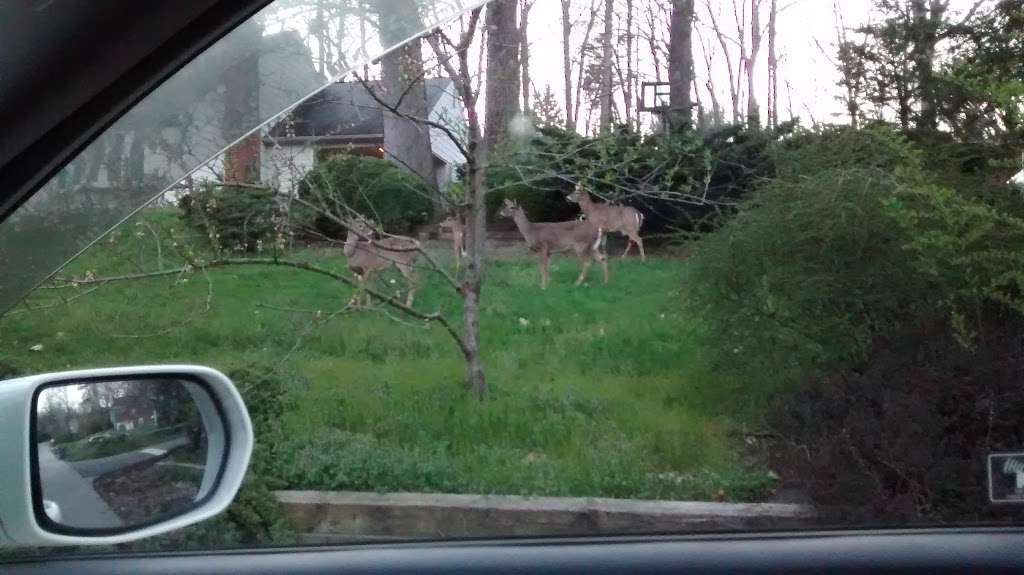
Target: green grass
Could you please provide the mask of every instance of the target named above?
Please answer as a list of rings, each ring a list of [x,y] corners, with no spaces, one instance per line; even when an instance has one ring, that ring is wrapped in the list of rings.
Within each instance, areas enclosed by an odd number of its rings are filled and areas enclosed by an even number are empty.
[[[128,432],[117,433],[108,439],[89,443],[88,438],[56,445],[64,450],[63,460],[68,461],[77,461],[112,456],[143,448],[168,439],[177,433],[176,429],[165,428],[146,431]]]
[[[251,364],[271,365],[291,375],[286,409],[260,469],[281,487],[640,497],[758,499],[770,485],[764,473],[743,463],[734,407],[747,401],[749,395],[702,369],[691,326],[678,310],[685,262],[667,257],[612,262],[612,284],[601,286],[597,269],[583,288],[572,287],[578,267],[573,258],[554,259],[550,289],[541,292],[535,262],[524,254],[489,261],[481,311],[483,357],[491,392],[484,404],[467,397],[462,388],[462,362],[449,336],[439,327],[368,311],[317,321],[314,314],[277,309],[336,311],[348,301],[352,290],[329,279],[302,271],[264,267],[225,268],[181,278],[167,277],[107,285],[66,305],[41,308],[85,289],[39,290],[28,302],[36,311],[21,310],[0,319],[0,359],[30,371],[163,362],[201,363],[227,370]],[[60,275],[111,275],[156,267],[154,236],[129,222],[113,241],[103,241]],[[423,271],[416,307],[428,311],[441,310],[458,323],[461,303],[439,279]],[[144,216],[162,235],[162,264],[175,264],[169,234],[180,244],[187,243],[173,214],[156,212]],[[345,266],[339,250],[315,249],[292,255],[341,272]]]

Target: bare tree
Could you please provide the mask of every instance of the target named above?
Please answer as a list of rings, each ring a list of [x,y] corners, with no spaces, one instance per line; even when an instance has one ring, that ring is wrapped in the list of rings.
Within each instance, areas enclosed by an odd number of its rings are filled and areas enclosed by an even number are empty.
[[[519,55],[521,42],[517,22],[518,0],[495,0],[486,7],[487,46],[487,63],[485,113],[486,143],[489,150],[494,150],[499,143],[505,141],[512,121],[519,114],[520,68],[520,60]]]
[[[520,9],[520,24],[519,28],[521,45],[520,44],[521,76],[521,84],[522,108],[524,112],[532,109],[530,99],[532,91],[530,71],[530,49],[528,31],[529,14],[535,0],[521,0]]]
[[[590,39],[596,24],[601,5],[599,0],[591,0],[589,15],[583,36],[580,43],[579,52],[577,79],[575,89],[573,116],[574,125],[578,127],[579,123],[579,116],[583,99],[582,94],[585,82],[584,80],[587,68],[587,55],[590,50]],[[584,123],[585,128],[590,125],[590,117],[593,111],[592,109],[588,109],[588,115],[587,119]]]
[[[571,36],[572,24],[570,12],[571,8],[571,0],[561,0],[563,64],[564,92],[566,129],[570,131],[575,131],[576,127],[573,99],[572,64],[571,55]]]
[[[750,35],[751,39],[749,53],[745,60],[745,69],[747,81],[747,119],[749,127],[756,128],[760,126],[760,112],[756,94],[756,66],[762,43],[762,31],[760,25],[760,0],[750,0]]]
[[[466,365],[467,387],[481,399],[487,394],[487,384],[480,356],[479,329],[479,304],[484,272],[483,266],[486,243],[486,168],[488,147],[484,140],[476,108],[480,89],[474,85],[467,53],[475,35],[480,8],[472,12],[467,26],[456,43],[438,29],[426,38],[443,68],[456,87],[467,115],[467,128],[463,153],[466,159],[465,170],[466,271],[458,290],[463,300],[463,330],[461,347]],[[487,90],[491,89],[489,76]],[[487,10],[495,8],[493,3]],[[456,64],[450,62],[454,56]]]
[[[599,123],[601,132],[606,133],[610,131],[612,122],[613,102],[613,84],[612,80],[613,52],[612,46],[614,30],[613,25],[613,0],[604,0],[604,30],[602,38],[601,61],[600,69],[601,75],[599,92],[600,104],[600,114]]]
[[[836,44],[837,58],[833,63],[839,69],[841,76],[840,85],[844,88],[844,92],[840,98],[845,106],[852,126],[858,126],[861,118],[861,99],[864,88],[864,62],[861,55],[864,48],[864,43],[855,43],[849,39],[845,22],[838,1],[833,1],[833,8],[834,23],[836,31]]]
[[[637,74],[634,60],[635,48],[634,19],[634,0],[626,0],[626,27],[624,35],[626,68],[625,78],[623,84],[623,95],[625,107],[625,115],[626,123],[631,129],[634,127],[633,114],[635,104],[635,91],[637,87]]]
[[[767,108],[768,118],[768,124],[770,128],[777,128],[778,124],[778,66],[777,43],[777,30],[778,0],[771,0],[768,30],[768,75],[769,79]]]
[[[717,2],[710,0],[705,0],[705,5],[713,30],[726,62],[726,67],[729,79],[729,91],[732,108],[733,120],[736,124],[741,121],[740,94],[740,75],[735,68],[729,45],[740,45],[740,41],[728,36],[718,22]],[[739,67],[742,69],[745,47],[740,58]],[[736,7],[735,1],[733,5],[734,11]],[[739,23],[739,17],[735,20]]]
[[[693,121],[691,90],[694,74],[692,40],[692,33],[694,14],[694,0],[673,0],[670,28],[670,49],[669,72],[671,114],[670,122],[674,124],[691,125]]]
[[[705,82],[705,87],[711,100],[712,106],[712,122],[716,125],[722,122],[724,118],[721,106],[717,96],[718,92],[714,82],[713,67],[713,62],[715,54],[714,47],[705,42],[699,28],[696,30],[698,39],[701,43],[702,53],[704,55],[706,75]]]

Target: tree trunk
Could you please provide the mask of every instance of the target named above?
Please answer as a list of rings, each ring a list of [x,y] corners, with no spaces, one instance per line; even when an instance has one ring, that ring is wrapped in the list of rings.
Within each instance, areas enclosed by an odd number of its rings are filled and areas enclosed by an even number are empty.
[[[466,218],[466,270],[459,288],[463,303],[463,321],[462,346],[466,371],[466,387],[482,401],[487,393],[487,385],[480,357],[479,324],[479,303],[484,277],[484,258],[486,246],[486,169],[489,151],[483,136],[477,111],[478,93],[473,87],[467,52],[475,35],[480,9],[472,11],[468,29],[464,31],[455,49],[458,62],[457,69],[447,58],[436,35],[428,37],[435,54],[459,93],[466,113],[467,127],[465,148],[466,192],[465,200]]]
[[[729,39],[719,26],[712,0],[705,0],[706,5],[713,29],[724,56],[729,79],[729,91],[732,109],[733,122],[738,124],[740,121],[740,101],[739,86],[740,80],[734,66],[729,47],[730,43]],[[743,63],[743,48],[740,59],[739,66],[742,67]],[[740,41],[744,40],[741,34]]]
[[[480,359],[479,344],[479,301],[482,289],[484,269],[484,256],[486,236],[486,176],[483,166],[486,161],[486,149],[475,143],[471,128],[469,150],[473,161],[467,162],[467,176],[471,183],[468,198],[468,211],[466,273],[462,286],[463,306],[463,336],[465,344],[466,382],[469,390],[482,400],[487,394],[487,384]]]
[[[405,117],[428,119],[429,113],[427,105],[421,40],[417,39],[396,50],[390,52],[381,58],[381,84],[377,96],[389,106],[397,110],[399,115],[387,110],[383,111],[384,137],[384,155],[390,162],[403,166],[421,178],[431,190],[436,190],[437,184],[429,130],[422,125]],[[411,31],[420,27],[416,0],[388,0],[377,5],[379,29],[382,45],[394,46],[407,39]],[[434,208],[441,208],[441,198],[434,193]]]
[[[943,19],[947,4],[939,0],[932,0],[926,5],[925,0],[910,0],[912,19],[912,33],[911,37],[913,41],[912,58],[918,85],[920,112],[918,128],[925,131],[933,131],[937,130],[938,106],[935,86],[934,63],[938,38],[938,29]]]
[[[565,112],[566,130],[573,132],[576,128],[574,109],[573,107],[571,45],[571,16],[570,12],[571,4],[571,0],[561,0],[562,18],[562,37],[563,59],[564,89]]]
[[[694,0],[673,0],[670,27],[669,53],[670,115],[670,126],[693,126],[693,104],[691,94],[691,87],[694,75],[692,37],[694,13]]]
[[[757,60],[761,46],[762,36],[760,26],[759,10],[760,0],[750,0],[751,16],[750,24],[751,36],[750,52],[746,62],[747,86],[747,119],[749,127],[755,129],[760,128],[760,113],[756,95],[756,70]]]
[[[771,0],[768,30],[768,69],[769,73],[768,114],[768,123],[770,128],[774,129],[778,127],[778,69],[777,46],[777,17],[778,11],[777,0]]]
[[[522,89],[521,87],[522,105],[522,110],[526,112],[532,109],[531,102],[530,49],[528,31],[529,13],[532,7],[533,0],[522,0],[520,15],[520,50],[521,68],[522,72],[521,77]]]
[[[633,59],[634,51],[634,4],[633,0],[626,0],[626,30],[625,34],[626,66],[626,72],[623,90],[626,124],[632,129],[634,124],[633,121],[633,112],[635,104],[634,85],[635,72]]]
[[[604,0],[604,32],[602,38],[602,53],[600,99],[600,132],[604,134],[610,132],[612,121],[613,89],[612,51],[613,31],[613,0]]]
[[[583,99],[582,92],[586,70],[587,50],[592,32],[596,22],[600,9],[600,4],[592,0],[589,18],[580,45],[577,80],[575,88],[575,93],[573,115],[573,122],[577,127],[579,124],[579,114]],[[584,125],[584,131],[588,130],[590,126],[590,118],[593,112],[592,108],[588,108],[588,117]]]
[[[485,141],[488,152],[495,150],[500,144],[506,141],[512,120],[519,114],[520,70],[519,48],[521,43],[517,23],[517,0],[495,0],[486,7],[487,45],[487,66],[485,112]]]

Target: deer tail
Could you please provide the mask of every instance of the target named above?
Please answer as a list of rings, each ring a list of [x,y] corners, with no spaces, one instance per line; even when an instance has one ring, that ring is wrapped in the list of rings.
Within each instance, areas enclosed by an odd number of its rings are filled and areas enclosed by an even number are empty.
[[[644,215],[638,210],[634,213],[636,213],[637,226],[637,230],[639,230],[642,226],[644,219]]]

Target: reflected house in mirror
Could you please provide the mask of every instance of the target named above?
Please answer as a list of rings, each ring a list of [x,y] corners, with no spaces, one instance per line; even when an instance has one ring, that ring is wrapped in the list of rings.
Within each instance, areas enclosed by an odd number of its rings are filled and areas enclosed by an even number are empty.
[[[189,380],[150,378],[146,379],[75,382],[42,388],[36,400],[36,457],[43,512],[54,524],[74,530],[109,530],[145,524],[172,514],[179,514],[195,506],[214,485],[218,469],[208,469],[208,460],[219,461],[216,453],[224,448],[225,437],[215,406],[202,386]]]
[[[150,399],[142,397],[123,397],[115,399],[110,411],[110,422],[116,431],[130,431],[137,427],[148,425],[158,426],[158,416],[155,407]]]

